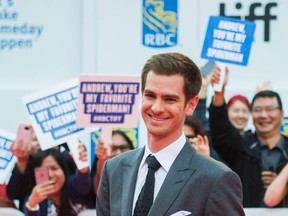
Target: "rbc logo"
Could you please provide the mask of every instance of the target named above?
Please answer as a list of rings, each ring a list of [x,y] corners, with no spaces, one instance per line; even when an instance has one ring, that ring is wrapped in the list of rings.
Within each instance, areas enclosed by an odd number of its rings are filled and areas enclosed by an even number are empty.
[[[143,45],[148,47],[159,48],[174,47],[177,43],[177,27],[178,23],[177,16],[177,1],[165,0],[143,0],[143,20],[142,27],[143,31],[142,40]]]

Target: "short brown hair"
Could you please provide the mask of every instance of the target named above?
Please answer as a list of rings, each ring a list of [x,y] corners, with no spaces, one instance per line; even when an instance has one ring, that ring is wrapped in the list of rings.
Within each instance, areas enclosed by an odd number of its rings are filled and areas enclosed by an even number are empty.
[[[188,57],[182,54],[178,53],[166,53],[162,54],[153,55],[150,59],[148,59],[144,66],[142,70],[141,80],[142,88],[142,92],[144,91],[146,83],[148,73],[151,71],[158,75],[171,76],[179,74],[179,75],[183,76],[184,80],[184,87],[185,101],[188,102],[191,98],[195,97],[199,93],[202,83],[202,79],[201,74],[199,69],[193,61]]]

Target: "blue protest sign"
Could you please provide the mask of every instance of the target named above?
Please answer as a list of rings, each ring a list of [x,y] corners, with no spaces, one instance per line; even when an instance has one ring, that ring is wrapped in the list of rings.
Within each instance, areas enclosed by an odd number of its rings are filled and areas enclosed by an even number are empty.
[[[228,18],[227,17],[211,16],[209,21],[205,38],[202,50],[201,57],[211,60],[219,61],[227,63],[236,64],[246,66],[248,62],[251,47],[254,37],[255,23],[248,21],[242,21],[238,19]]]
[[[26,109],[40,144],[42,150],[44,150],[66,142],[73,137],[78,137],[86,131],[82,128],[77,127],[76,123],[77,117],[78,89],[79,79],[74,79],[35,93],[26,96],[22,98]]]
[[[4,184],[12,170],[15,165],[17,159],[16,158],[13,154],[10,149],[12,142],[15,138],[15,134],[14,134],[2,129],[0,129],[0,184]]]
[[[2,170],[6,169],[10,161],[11,163],[13,156],[13,155],[11,151],[10,150],[10,146],[12,142],[12,140],[6,138],[0,135],[0,170]]]

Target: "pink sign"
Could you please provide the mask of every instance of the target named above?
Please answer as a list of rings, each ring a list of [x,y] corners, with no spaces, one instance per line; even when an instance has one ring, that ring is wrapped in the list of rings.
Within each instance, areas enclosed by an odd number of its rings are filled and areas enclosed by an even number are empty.
[[[130,76],[111,76],[89,75],[80,75],[80,80],[78,100],[77,119],[77,127],[99,127],[103,128],[108,127],[108,128],[115,127],[138,127],[139,106],[140,88],[140,77]]]

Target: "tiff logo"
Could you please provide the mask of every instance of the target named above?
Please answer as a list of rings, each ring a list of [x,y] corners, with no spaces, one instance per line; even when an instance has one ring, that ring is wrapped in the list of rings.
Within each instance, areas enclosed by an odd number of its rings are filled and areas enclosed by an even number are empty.
[[[273,20],[277,20],[277,16],[275,15],[271,15],[271,8],[276,7],[277,7],[277,3],[275,2],[268,3],[265,5],[263,15],[256,15],[255,11],[256,11],[257,8],[262,8],[262,3],[258,2],[256,3],[252,3],[249,8],[249,15],[242,17],[238,15],[226,15],[226,7],[225,3],[220,3],[220,16],[224,16],[232,18],[243,19],[253,21],[259,20],[263,20],[264,24],[264,40],[265,42],[270,41],[270,21]],[[242,7],[242,3],[239,2],[235,4],[235,8],[240,11]]]

